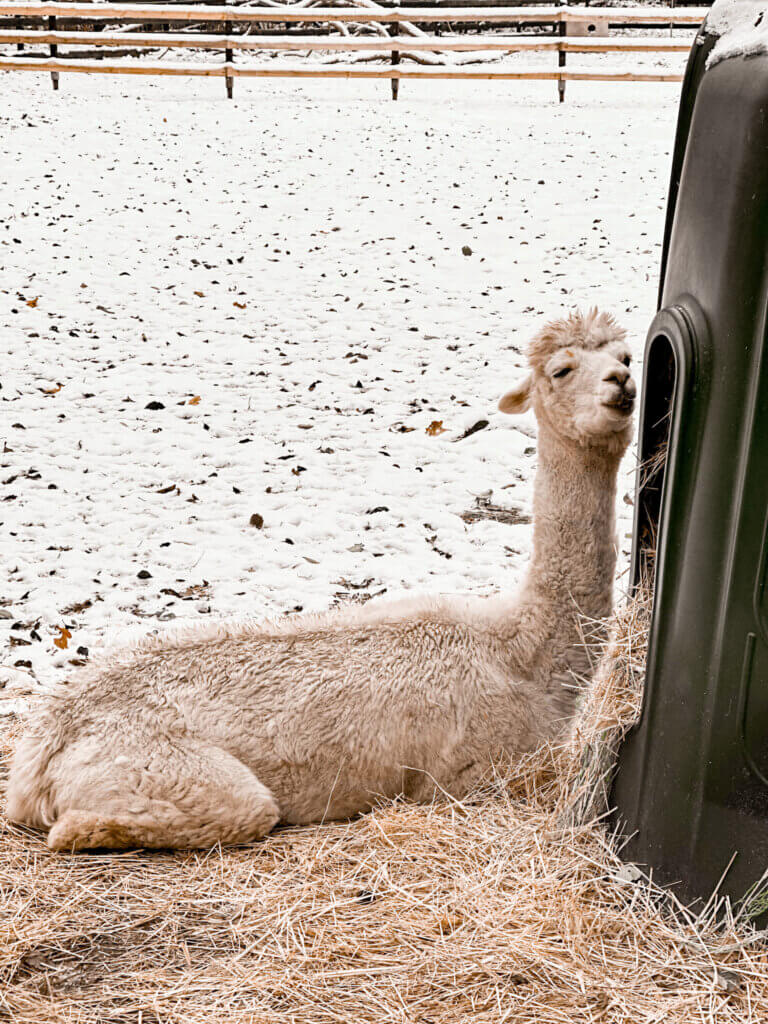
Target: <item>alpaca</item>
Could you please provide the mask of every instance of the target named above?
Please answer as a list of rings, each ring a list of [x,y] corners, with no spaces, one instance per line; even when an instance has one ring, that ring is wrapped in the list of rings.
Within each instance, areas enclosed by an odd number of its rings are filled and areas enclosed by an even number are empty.
[[[277,824],[344,819],[371,808],[378,800],[400,796],[423,802],[445,793],[460,799],[473,789],[495,760],[564,739],[590,668],[579,619],[602,620],[611,613],[616,554],[614,511],[617,466],[629,442],[635,392],[624,335],[611,316],[594,310],[546,325],[530,345],[530,376],[498,403],[502,413],[518,413],[532,406],[539,426],[532,562],[516,597],[444,598],[381,602],[276,622],[228,624],[144,641],[139,648],[82,671],[80,679],[51,697],[18,744],[9,781],[7,814],[12,820],[49,829],[48,844],[54,850],[199,847],[260,839]]]

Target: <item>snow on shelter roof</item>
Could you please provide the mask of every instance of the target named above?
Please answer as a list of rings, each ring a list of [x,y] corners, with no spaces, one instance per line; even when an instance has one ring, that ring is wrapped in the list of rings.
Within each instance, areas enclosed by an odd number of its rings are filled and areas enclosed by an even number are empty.
[[[706,65],[711,66],[727,58],[737,56],[751,56],[768,53],[768,2],[764,0],[716,0],[707,18],[706,29],[708,33],[719,36]]]

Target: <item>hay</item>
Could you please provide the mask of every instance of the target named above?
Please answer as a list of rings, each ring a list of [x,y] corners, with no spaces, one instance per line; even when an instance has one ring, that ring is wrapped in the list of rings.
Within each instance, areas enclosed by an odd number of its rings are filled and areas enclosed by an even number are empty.
[[[620,743],[626,732],[638,718],[641,707],[648,634],[652,601],[652,590],[648,586],[639,588],[634,599],[624,604],[614,617],[607,642],[597,665],[593,681],[587,688],[583,707],[571,741],[562,752],[558,780],[566,803],[559,816],[560,824],[565,827],[586,823],[602,817],[609,811],[609,796]]]
[[[712,902],[696,917],[620,860],[610,833],[591,817],[603,806],[616,742],[638,710],[647,605],[634,603],[620,615],[572,743],[498,772],[472,801],[425,806],[391,803],[352,822],[283,830],[248,848],[169,854],[51,855],[39,836],[0,822],[0,1019],[20,1024],[67,1022],[310,1024],[369,1022],[420,1024],[626,1022],[768,1022],[768,945],[743,916],[716,921]],[[6,721],[1,739],[5,764],[19,725]]]

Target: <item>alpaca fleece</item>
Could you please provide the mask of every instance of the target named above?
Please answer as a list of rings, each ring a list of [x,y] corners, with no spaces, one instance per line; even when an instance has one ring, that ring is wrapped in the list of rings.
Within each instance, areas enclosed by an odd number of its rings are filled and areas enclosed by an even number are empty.
[[[8,817],[48,830],[52,849],[205,846],[249,841],[267,833],[277,822],[302,823],[348,817],[399,794],[420,802],[447,793],[460,798],[473,789],[494,760],[564,738],[591,668],[582,635],[582,618],[597,624],[610,613],[615,566],[614,505],[618,462],[630,438],[633,389],[622,331],[609,316],[593,311],[547,325],[531,345],[531,376],[499,402],[502,412],[516,412],[533,405],[540,426],[534,502],[533,561],[517,595],[483,599],[445,598],[384,602],[270,623],[231,624],[156,638],[81,674],[70,686],[57,692],[31,722],[15,753],[8,788]]]

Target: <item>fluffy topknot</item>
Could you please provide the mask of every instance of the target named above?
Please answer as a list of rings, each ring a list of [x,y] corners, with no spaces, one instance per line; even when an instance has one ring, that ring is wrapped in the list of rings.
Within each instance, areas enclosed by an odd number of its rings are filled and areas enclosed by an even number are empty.
[[[586,314],[576,310],[566,317],[546,324],[531,342],[528,351],[529,362],[534,371],[541,371],[554,352],[566,346],[571,346],[594,350],[598,349],[611,342],[622,341],[626,335],[626,331],[618,325],[614,317],[593,307]]]

